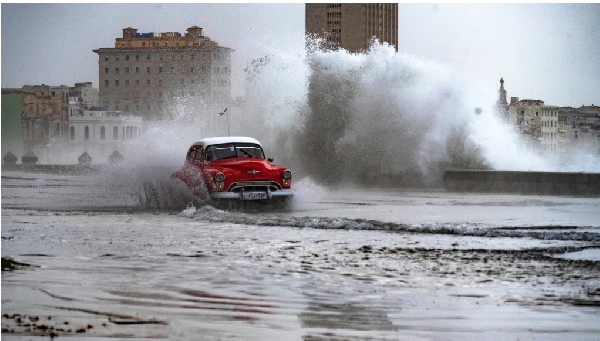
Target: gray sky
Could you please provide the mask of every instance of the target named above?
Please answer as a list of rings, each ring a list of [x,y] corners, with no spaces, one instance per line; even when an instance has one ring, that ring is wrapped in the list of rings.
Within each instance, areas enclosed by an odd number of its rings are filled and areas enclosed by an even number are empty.
[[[467,74],[494,89],[498,89],[500,76],[504,78],[508,96],[544,100],[547,104],[563,106],[600,105],[600,4],[503,4],[499,5],[399,4],[399,51],[419,59],[434,61]],[[1,87],[20,87],[26,84],[72,85],[76,82],[91,81],[98,87],[98,56],[91,50],[102,47],[114,47],[115,38],[121,37],[123,28],[130,26],[144,32],[184,31],[194,25],[203,27],[205,34],[222,45],[235,49],[233,57],[233,95],[243,95],[242,68],[253,58],[264,56],[277,46],[301,55],[304,45],[304,4],[38,4],[20,4],[2,3],[1,8]]]

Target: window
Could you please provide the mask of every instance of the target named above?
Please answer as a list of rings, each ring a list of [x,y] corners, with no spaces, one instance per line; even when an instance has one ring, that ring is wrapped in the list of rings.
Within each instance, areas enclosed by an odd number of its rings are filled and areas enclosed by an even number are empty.
[[[105,128],[103,125],[100,129],[100,138],[101,140],[105,140]]]
[[[159,73],[163,73],[163,68],[161,67],[159,67]],[[162,57],[161,58],[162,60]]]
[[[151,56],[149,55],[147,55],[146,60],[150,61],[151,60]]]
[[[139,74],[139,72],[140,68],[138,67],[136,67],[136,69],[135,73],[138,74]]]
[[[194,72],[194,68],[193,65],[190,69],[190,73],[193,73]]]
[[[108,87],[109,85],[109,80],[105,80],[104,83],[105,87]]]
[[[138,92],[134,92],[134,98],[137,99],[139,98],[139,93]]]
[[[113,128],[113,140],[118,140],[118,128],[119,127],[115,126]]]
[[[129,74],[129,67],[126,67],[125,69],[125,73],[128,74]]]
[[[119,56],[115,56],[115,61],[119,61]]]
[[[150,92],[147,92],[146,94],[146,98],[150,98]]]
[[[139,86],[140,84],[140,80],[138,79],[136,79],[136,86]]]
[[[70,140],[74,140],[75,138],[75,130],[74,126],[71,126],[70,129]]]
[[[150,79],[147,79],[147,85],[150,85],[151,83]]]
[[[118,87],[119,85],[119,80],[115,80],[115,87]]]
[[[109,57],[107,56],[106,55],[104,60],[106,61],[109,61]]]
[[[84,131],[85,139],[86,141],[90,139],[89,132],[89,127],[87,126],[86,125]]]
[[[129,84],[129,80],[125,80],[125,86],[129,86],[130,82]]]
[[[139,61],[139,55],[136,55],[136,61]]]
[[[127,60],[129,60],[129,55],[126,55],[125,60],[129,61]]]
[[[159,85],[162,85],[162,79],[159,80]]]
[[[107,67],[106,66],[105,71],[106,74],[109,73],[109,68]]]
[[[130,96],[128,95],[130,95],[129,92],[126,92],[125,94],[125,98],[128,99],[129,99]]]
[[[151,72],[151,68],[149,67],[147,67],[147,73],[150,74]]]
[[[119,74],[119,68],[117,68],[119,67],[115,68],[115,74]]]
[[[174,66],[170,67],[170,73],[174,73],[174,67],[172,67]]]

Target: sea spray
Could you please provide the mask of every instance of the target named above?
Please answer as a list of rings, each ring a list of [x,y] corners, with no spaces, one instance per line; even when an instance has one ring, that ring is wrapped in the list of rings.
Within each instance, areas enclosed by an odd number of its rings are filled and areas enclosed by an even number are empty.
[[[326,51],[317,50],[300,54],[280,49],[270,49],[269,54],[256,59],[246,70],[246,96],[229,106],[226,115],[218,116],[215,104],[188,100],[181,98],[172,106],[172,120],[152,122],[140,140],[128,142],[122,174],[113,174],[112,179],[121,178],[126,187],[137,183],[142,198],[148,193],[158,196],[157,203],[170,201],[159,196],[176,197],[169,175],[183,165],[185,152],[191,143],[203,137],[231,135],[253,136],[262,142],[267,157],[275,157],[275,163],[289,167],[294,173],[293,189],[308,183],[332,188],[348,185],[363,185],[421,187],[440,186],[444,170],[451,168],[552,171],[600,171],[600,162],[596,152],[581,147],[560,157],[541,155],[530,148],[510,125],[493,114],[497,91],[485,87],[465,74],[449,67],[396,52],[392,46],[375,41],[369,50],[361,54],[351,54],[344,50]],[[148,184],[163,191],[148,190]],[[308,176],[311,181],[300,182]]]

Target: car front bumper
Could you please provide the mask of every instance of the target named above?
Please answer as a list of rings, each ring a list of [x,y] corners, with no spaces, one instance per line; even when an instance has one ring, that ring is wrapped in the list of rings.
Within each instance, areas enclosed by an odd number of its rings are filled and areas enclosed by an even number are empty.
[[[264,191],[260,192],[259,191],[233,192],[216,192],[210,193],[211,200],[212,199],[224,200],[222,199],[231,200],[260,200],[283,199],[290,198],[294,196],[293,190],[289,189],[281,189],[283,190],[271,191],[266,190],[266,197],[261,199],[249,199],[244,197],[244,195],[251,194],[261,194],[265,193]]]

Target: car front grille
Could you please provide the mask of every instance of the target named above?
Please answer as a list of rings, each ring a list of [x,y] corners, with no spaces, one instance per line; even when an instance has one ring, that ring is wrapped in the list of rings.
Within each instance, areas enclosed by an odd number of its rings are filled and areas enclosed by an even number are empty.
[[[252,191],[262,191],[266,192],[268,188],[272,193],[281,189],[280,185],[275,182],[267,181],[248,181],[246,182],[236,182],[232,183],[230,187],[228,188],[228,192]]]

